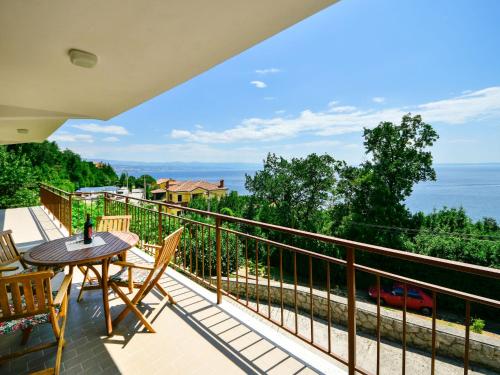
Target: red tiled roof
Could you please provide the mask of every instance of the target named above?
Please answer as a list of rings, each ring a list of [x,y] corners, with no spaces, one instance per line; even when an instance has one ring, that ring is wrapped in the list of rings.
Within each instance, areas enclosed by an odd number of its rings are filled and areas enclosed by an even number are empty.
[[[174,186],[170,185],[168,189],[169,192],[189,192],[199,188],[209,191],[216,190],[224,190],[228,189],[224,187],[220,188],[218,184],[210,183],[206,181],[178,181]]]
[[[155,194],[162,193],[166,193],[166,190],[164,189],[154,189],[156,190],[152,190],[151,193]]]

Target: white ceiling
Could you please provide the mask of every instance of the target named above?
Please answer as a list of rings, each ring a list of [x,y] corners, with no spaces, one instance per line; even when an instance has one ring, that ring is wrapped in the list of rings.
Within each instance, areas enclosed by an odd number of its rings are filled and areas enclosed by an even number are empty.
[[[324,8],[336,0],[133,0],[63,0],[35,1],[1,0],[0,5],[0,143],[43,140],[68,118],[88,118],[109,119],[197,75]],[[98,64],[90,70],[70,64],[68,50],[72,48],[93,52],[98,56]],[[29,134],[18,134],[19,125],[29,129]]]

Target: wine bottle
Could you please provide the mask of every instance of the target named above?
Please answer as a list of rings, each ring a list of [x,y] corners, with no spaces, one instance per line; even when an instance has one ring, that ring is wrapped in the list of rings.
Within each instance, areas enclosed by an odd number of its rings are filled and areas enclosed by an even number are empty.
[[[90,244],[92,241],[92,222],[90,218],[90,214],[87,214],[86,220],[84,224],[84,229],[83,234],[84,232],[84,244]]]

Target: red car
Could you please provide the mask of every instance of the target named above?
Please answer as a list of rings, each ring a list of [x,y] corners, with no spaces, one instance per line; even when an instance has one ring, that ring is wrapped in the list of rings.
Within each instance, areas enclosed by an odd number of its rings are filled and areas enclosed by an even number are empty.
[[[410,309],[417,310],[426,315],[430,315],[433,308],[433,301],[431,296],[430,296],[420,288],[412,285],[407,285],[407,308]],[[402,284],[395,283],[392,287],[381,287],[380,301],[382,305],[386,304],[392,306],[403,307],[404,302],[404,290]],[[368,294],[371,298],[376,299],[377,297],[377,288],[373,286],[369,288]]]

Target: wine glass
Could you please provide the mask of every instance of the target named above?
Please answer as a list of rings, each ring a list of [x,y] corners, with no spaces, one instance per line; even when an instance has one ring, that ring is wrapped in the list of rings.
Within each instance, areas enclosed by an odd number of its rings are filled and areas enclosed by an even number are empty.
[[[83,241],[83,230],[80,228],[78,228],[74,230],[75,239],[75,243],[78,243]]]

